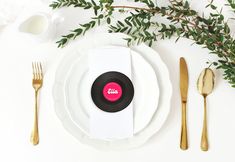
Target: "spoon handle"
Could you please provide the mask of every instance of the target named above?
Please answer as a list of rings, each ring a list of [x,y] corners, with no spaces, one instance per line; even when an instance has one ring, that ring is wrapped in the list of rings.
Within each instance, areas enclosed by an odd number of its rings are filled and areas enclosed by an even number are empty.
[[[188,148],[188,143],[187,134],[187,130],[186,115],[186,102],[182,102],[182,120],[181,133],[180,148],[183,150],[187,150]]]
[[[208,144],[209,146],[208,142],[207,129],[207,115],[206,100],[206,96],[204,96],[204,114],[203,127],[201,141],[201,150],[206,151],[208,151]]]

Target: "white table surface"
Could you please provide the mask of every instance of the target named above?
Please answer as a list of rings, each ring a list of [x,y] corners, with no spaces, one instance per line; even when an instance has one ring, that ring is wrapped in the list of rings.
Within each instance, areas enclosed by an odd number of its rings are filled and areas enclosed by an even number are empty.
[[[82,144],[66,132],[54,111],[52,93],[52,88],[56,69],[61,59],[69,49],[70,45],[62,50],[56,47],[55,41],[43,43],[36,43],[27,39],[17,32],[16,26],[10,25],[2,30],[0,34],[0,123],[1,130],[0,135],[0,162],[43,162],[47,161],[64,162],[76,161],[85,162],[106,162],[110,161],[117,162],[129,162],[133,161],[138,162],[152,162],[161,161],[170,162],[174,161],[187,162],[198,162],[231,161],[235,161],[234,149],[235,143],[235,108],[234,104],[235,94],[235,90],[223,80],[221,71],[215,71],[216,77],[216,84],[214,92],[208,98],[208,125],[210,148],[208,152],[202,152],[200,149],[200,142],[202,126],[203,112],[203,99],[198,93],[196,87],[196,81],[199,74],[203,68],[207,66],[205,62],[217,58],[207,54],[208,50],[196,45],[191,45],[191,41],[184,39],[180,39],[178,43],[174,43],[174,39],[160,41],[152,47],[159,53],[168,67],[173,85],[173,93],[171,111],[167,120],[160,132],[153,136],[146,144],[139,148],[127,151],[101,151]],[[189,83],[188,110],[188,126],[189,148],[186,152],[179,149],[181,118],[181,109],[179,91],[179,81],[178,63],[181,56],[186,58],[188,65],[190,78]],[[41,91],[39,124],[40,132],[40,144],[33,147],[29,141],[33,123],[33,118],[34,92],[31,86],[31,61],[43,61],[45,72],[44,86]],[[89,18],[89,14],[73,9],[67,9],[59,11],[66,18],[65,23],[60,25],[56,36],[58,36],[76,26],[79,22],[83,22]],[[202,12],[202,7],[207,3],[202,0],[193,0],[192,7]],[[89,33],[89,35],[95,32],[100,32],[105,29],[101,27]],[[216,0],[217,5],[224,1]],[[75,13],[77,18],[72,19]],[[158,3],[165,4],[163,0]]]

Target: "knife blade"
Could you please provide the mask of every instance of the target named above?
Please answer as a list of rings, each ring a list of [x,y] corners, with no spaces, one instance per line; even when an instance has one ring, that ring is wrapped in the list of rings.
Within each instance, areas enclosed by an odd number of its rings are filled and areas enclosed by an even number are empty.
[[[184,58],[182,56],[180,59],[180,85],[181,99],[183,102],[187,102],[188,86],[188,70],[186,62]]]
[[[188,148],[187,130],[186,110],[187,97],[188,93],[188,70],[186,62],[184,58],[182,56],[180,59],[180,91],[181,95],[182,113],[182,120],[181,131],[180,148],[183,150],[187,150]]]

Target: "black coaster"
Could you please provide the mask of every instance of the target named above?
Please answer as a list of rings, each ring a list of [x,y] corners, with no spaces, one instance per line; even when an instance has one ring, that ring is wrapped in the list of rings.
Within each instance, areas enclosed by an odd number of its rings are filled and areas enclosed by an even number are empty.
[[[104,73],[97,78],[94,82],[91,89],[91,96],[93,101],[98,108],[104,111],[109,112],[117,112],[122,110],[126,108],[131,102],[134,96],[134,89],[133,85],[131,81],[127,76],[122,73],[113,71],[108,72]],[[111,84],[114,83],[120,87],[121,89],[121,96],[119,96],[117,100],[110,100],[105,97],[104,90],[105,86],[106,86],[111,83]],[[109,89],[112,91],[108,94],[117,93],[119,93],[114,89]]]

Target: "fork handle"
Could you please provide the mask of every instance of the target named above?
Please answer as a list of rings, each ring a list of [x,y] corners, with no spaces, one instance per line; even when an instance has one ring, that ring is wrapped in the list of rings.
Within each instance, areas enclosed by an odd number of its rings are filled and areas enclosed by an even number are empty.
[[[38,126],[38,90],[35,90],[35,103],[34,118],[34,124],[31,136],[31,142],[33,145],[37,145],[39,143],[39,139]]]

